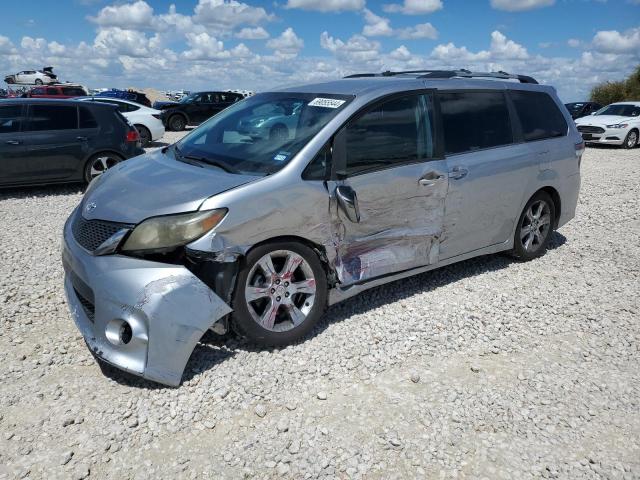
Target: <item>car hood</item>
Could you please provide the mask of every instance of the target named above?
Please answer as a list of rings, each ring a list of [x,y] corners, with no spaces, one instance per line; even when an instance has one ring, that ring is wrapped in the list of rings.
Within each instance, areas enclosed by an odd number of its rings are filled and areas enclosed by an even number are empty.
[[[576,120],[576,125],[585,125],[602,126],[615,124],[622,123],[639,119],[636,117],[631,117],[612,115],[592,115],[583,117]]]
[[[98,219],[116,222],[136,224],[147,218],[154,216],[196,211],[205,199],[244,184],[263,178],[258,176],[230,174],[214,167],[201,167],[177,161],[169,149],[164,153],[158,150],[123,162],[112,168],[95,181],[87,190],[80,207],[84,217],[88,219]]]

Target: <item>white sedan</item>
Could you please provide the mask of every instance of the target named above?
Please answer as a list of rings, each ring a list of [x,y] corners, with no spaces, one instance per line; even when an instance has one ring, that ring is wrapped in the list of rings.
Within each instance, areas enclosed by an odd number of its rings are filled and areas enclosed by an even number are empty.
[[[6,76],[4,81],[8,84],[37,85],[57,83],[57,76],[52,71],[52,67],[47,67],[40,71],[29,70],[22,71],[15,74]]]
[[[138,130],[143,148],[146,147],[152,142],[161,139],[165,133],[165,128],[160,118],[161,112],[155,109],[147,107],[131,101],[108,97],[85,97],[77,100],[82,101],[89,101],[112,104],[117,106],[120,113]]]
[[[611,104],[599,110],[591,115],[577,119],[575,123],[584,140],[588,144],[602,144],[619,145],[629,149],[633,148],[640,144],[640,102],[620,102]]]

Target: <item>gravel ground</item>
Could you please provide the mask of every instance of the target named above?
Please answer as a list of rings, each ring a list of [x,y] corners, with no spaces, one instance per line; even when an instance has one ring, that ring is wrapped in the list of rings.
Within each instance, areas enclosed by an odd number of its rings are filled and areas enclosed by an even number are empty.
[[[0,478],[351,478],[640,478],[640,328],[639,324],[640,226],[640,150],[588,149],[583,160],[583,184],[577,217],[554,236],[552,248],[544,258],[521,264],[499,255],[479,258],[378,288],[331,308],[312,336],[304,342],[281,350],[259,350],[237,339],[206,338],[191,357],[181,388],[166,388],[110,370],[101,371],[79,336],[64,303],[59,244],[63,222],[82,196],[78,187],[33,188],[0,192]]]

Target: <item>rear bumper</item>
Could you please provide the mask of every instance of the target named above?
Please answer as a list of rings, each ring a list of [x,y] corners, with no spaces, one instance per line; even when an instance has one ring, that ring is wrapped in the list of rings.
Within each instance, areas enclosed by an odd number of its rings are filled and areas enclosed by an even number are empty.
[[[154,118],[152,119],[154,120],[149,122],[148,127],[150,131],[152,140],[155,141],[160,139],[164,136],[165,132],[165,127],[162,120]]]
[[[62,258],[65,271],[65,293],[73,319],[91,351],[106,362],[126,371],[153,381],[172,386],[179,385],[186,364],[198,340],[217,321],[232,310],[208,287],[184,267],[154,262],[117,255],[93,256],[77,244],[72,235],[70,224],[75,211],[65,225],[63,237]],[[130,328],[130,340],[124,343],[119,335],[124,324]]]

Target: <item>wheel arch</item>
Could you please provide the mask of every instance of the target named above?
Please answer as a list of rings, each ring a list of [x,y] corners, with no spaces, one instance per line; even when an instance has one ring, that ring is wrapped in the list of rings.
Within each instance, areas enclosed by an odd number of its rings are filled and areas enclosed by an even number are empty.
[[[554,204],[555,216],[553,228],[554,230],[557,228],[561,214],[561,207],[562,209],[561,199],[558,191],[554,187],[550,186],[545,186],[536,191],[530,198],[531,198],[539,192],[543,191],[548,194],[551,198]]]

